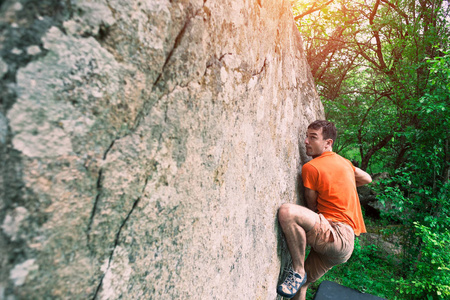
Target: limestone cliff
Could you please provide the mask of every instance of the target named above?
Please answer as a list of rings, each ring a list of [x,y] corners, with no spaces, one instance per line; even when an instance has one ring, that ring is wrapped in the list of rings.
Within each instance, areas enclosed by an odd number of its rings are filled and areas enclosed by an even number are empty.
[[[1,164],[0,243],[0,299],[274,299],[280,266],[286,258],[276,219],[277,210],[281,203],[299,201],[298,174],[305,157],[302,143],[306,124],[324,115],[303,51],[301,39],[294,24],[289,1],[271,0],[232,1],[228,0],[64,0],[6,0],[1,2],[0,69],[1,82],[0,145]]]

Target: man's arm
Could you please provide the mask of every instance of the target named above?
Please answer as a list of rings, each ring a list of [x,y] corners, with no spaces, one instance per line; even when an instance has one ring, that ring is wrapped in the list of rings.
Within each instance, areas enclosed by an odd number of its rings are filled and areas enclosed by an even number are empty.
[[[370,175],[364,171],[359,168],[355,167],[355,174],[356,186],[358,187],[369,183],[372,182],[372,179]]]
[[[318,192],[317,192],[306,187],[305,188],[305,194],[306,204],[308,208],[315,212],[317,212],[317,204]]]

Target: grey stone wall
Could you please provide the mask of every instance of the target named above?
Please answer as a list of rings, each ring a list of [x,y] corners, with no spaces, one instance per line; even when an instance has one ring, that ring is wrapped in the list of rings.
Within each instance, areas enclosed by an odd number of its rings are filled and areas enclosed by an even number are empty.
[[[307,159],[302,145],[306,124],[324,115],[303,51],[301,39],[293,21],[289,1],[269,0],[236,1],[116,0],[5,0],[0,3],[0,77],[0,152],[1,158],[0,197],[0,299],[274,299],[280,268],[288,260],[276,219],[277,210],[281,203],[301,201],[298,184],[300,165]]]

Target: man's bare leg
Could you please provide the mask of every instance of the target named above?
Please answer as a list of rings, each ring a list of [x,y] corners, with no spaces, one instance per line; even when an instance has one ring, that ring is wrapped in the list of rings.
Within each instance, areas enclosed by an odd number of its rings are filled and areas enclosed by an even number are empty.
[[[306,300],[306,295],[307,289],[309,285],[309,283],[308,282],[304,284],[297,293],[292,299],[293,300]]]
[[[287,242],[288,247],[292,260],[292,266],[295,272],[299,273],[304,279],[305,273],[304,267],[306,246],[307,243],[306,238],[306,232],[312,229],[317,221],[319,221],[319,215],[305,207],[293,204],[283,204],[278,211],[278,218]],[[302,290],[297,293],[306,295],[307,283],[306,287]],[[305,298],[297,298],[301,300]]]

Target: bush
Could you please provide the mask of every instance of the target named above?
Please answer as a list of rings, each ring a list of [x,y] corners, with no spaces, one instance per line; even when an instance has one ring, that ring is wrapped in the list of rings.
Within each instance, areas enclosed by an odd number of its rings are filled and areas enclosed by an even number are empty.
[[[369,245],[362,247],[359,238],[356,238],[354,251],[347,263],[336,266],[315,283],[311,287],[308,299],[312,299],[312,296],[320,283],[325,280],[333,281],[345,286],[367,293],[390,299],[394,299],[395,282],[390,281],[395,275],[391,272],[394,268],[385,257],[382,251],[375,245]]]

